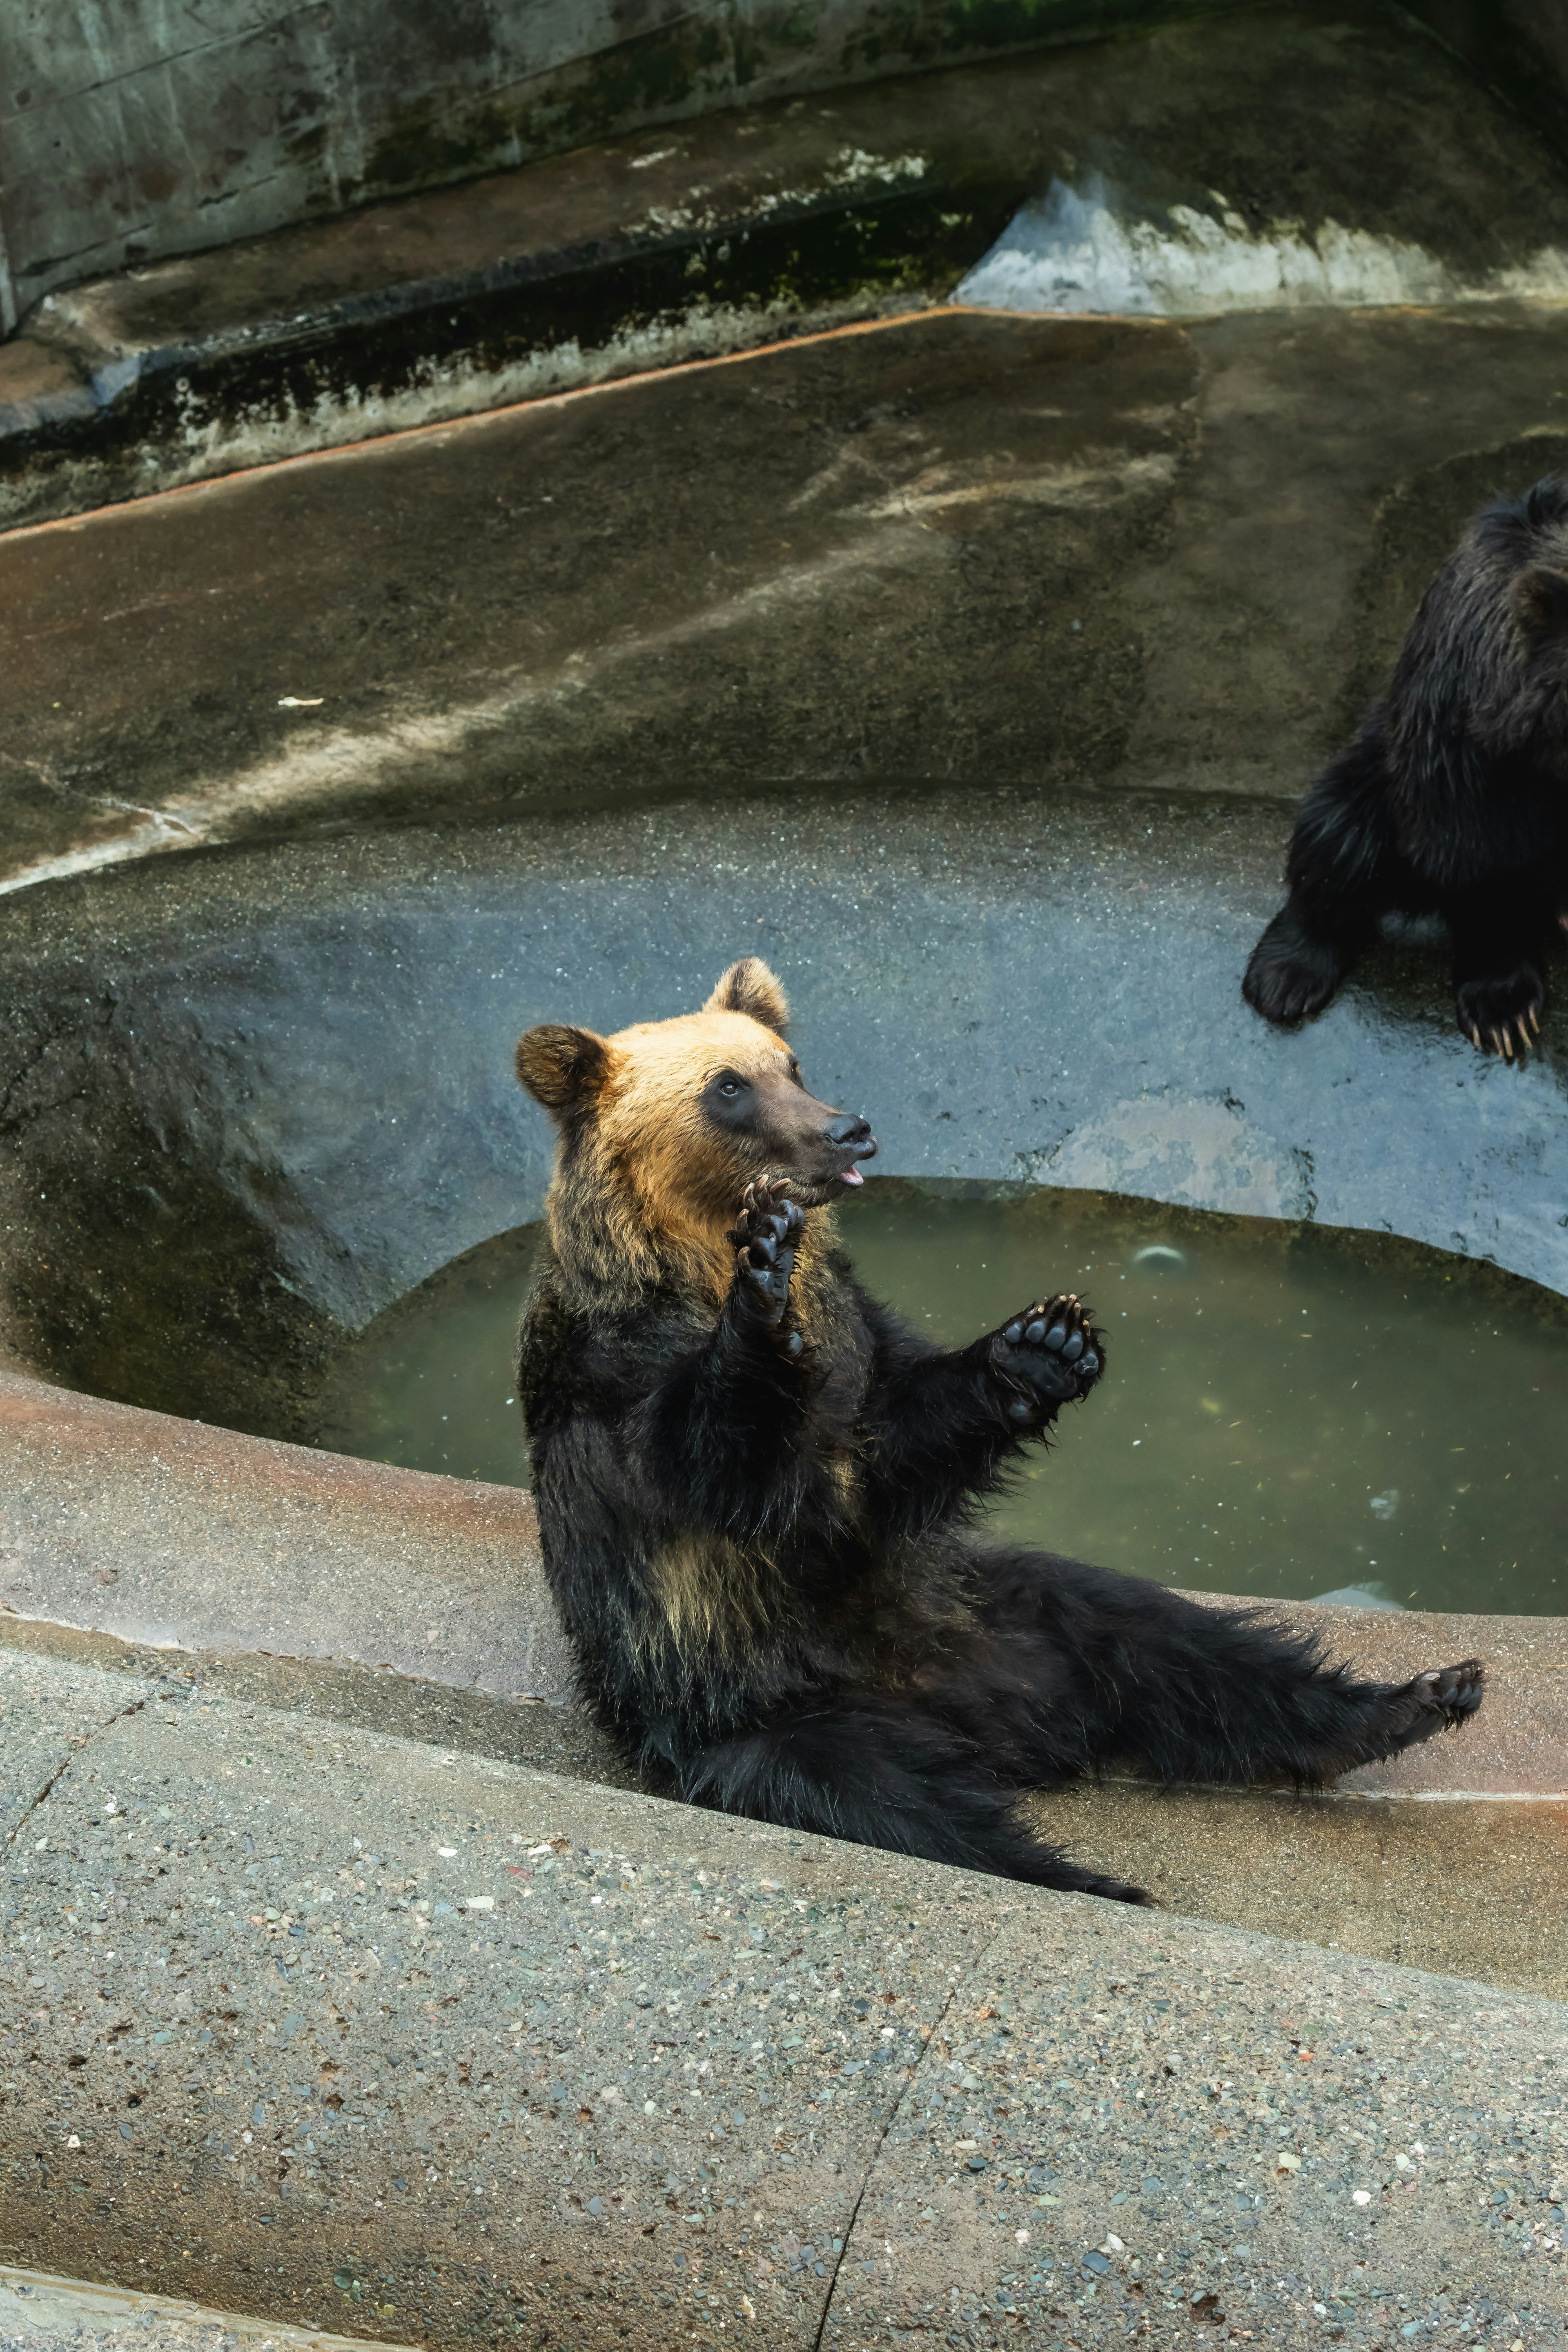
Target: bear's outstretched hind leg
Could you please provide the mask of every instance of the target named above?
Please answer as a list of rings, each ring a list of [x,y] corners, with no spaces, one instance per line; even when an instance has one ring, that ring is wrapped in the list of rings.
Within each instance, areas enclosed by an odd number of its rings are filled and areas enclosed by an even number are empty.
[[[1077,1866],[1061,1850],[1030,1837],[1015,1818],[1019,1790],[987,1773],[973,1745],[933,1717],[891,1708],[870,1694],[863,1701],[845,1700],[719,1742],[688,1760],[679,1770],[679,1791],[687,1801],[761,1821],[1065,1891],[1081,1892],[1138,1905],[1153,1903],[1145,1890]]]
[[[1443,1729],[1459,1727],[1475,1713],[1484,1696],[1484,1669],[1478,1660],[1424,1673],[1401,1685],[1356,1680],[1347,1667],[1323,1665],[1318,1645],[1251,1612],[1210,1609],[1163,1591],[1137,1635],[1136,1674],[1145,1694],[1136,1714],[1125,1714],[1114,1743],[1162,1780],[1244,1783],[1281,1778],[1301,1787],[1322,1787],[1359,1766],[1384,1759]]]

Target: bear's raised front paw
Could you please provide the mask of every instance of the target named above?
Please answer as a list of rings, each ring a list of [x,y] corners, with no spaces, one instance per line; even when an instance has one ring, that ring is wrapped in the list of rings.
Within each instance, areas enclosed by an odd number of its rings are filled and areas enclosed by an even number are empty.
[[[748,1185],[742,1201],[737,1224],[728,1237],[736,1249],[734,1297],[750,1319],[766,1328],[777,1328],[784,1320],[800,1232],[805,1224],[804,1211],[788,1196],[784,1181],[763,1179]],[[789,1335],[789,1353],[801,1354],[803,1345],[799,1332]]]
[[[1049,1301],[1032,1305],[992,1337],[992,1362],[1008,1383],[1020,1390],[1008,1405],[1009,1417],[1021,1424],[1034,1423],[1062,1403],[1084,1398],[1103,1370],[1103,1336],[1090,1325],[1088,1308],[1074,1295],[1059,1295]]]
[[[1455,989],[1458,1026],[1479,1050],[1496,1054],[1510,1061],[1533,1045],[1538,1038],[1547,997],[1543,980],[1534,964],[1526,961],[1511,972],[1465,981]]]

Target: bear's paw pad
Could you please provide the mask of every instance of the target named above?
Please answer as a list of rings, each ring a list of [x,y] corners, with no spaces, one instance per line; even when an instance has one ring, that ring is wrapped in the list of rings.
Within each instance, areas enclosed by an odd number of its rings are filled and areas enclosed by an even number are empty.
[[[1026,1385],[1008,1407],[1010,1417],[1022,1422],[1034,1420],[1041,1403],[1077,1401],[1084,1397],[1103,1371],[1104,1339],[1090,1324],[1088,1307],[1074,1295],[1063,1295],[1026,1307],[993,1337],[992,1350],[997,1368],[1007,1379]]]

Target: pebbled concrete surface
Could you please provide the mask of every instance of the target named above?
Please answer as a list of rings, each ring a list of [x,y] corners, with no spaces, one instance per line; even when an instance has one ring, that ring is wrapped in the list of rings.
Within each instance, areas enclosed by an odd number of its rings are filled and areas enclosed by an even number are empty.
[[[163,1694],[98,1734],[50,1793],[37,1838],[9,1855],[0,2130],[5,2258],[257,2314],[446,2346],[519,2324],[583,2343],[689,2343],[692,2331],[760,2344],[885,2344],[909,2330],[985,2344],[1068,2326],[1081,2344],[1119,2342],[1140,2314],[1153,2341],[1187,2342],[1215,2294],[1234,2326],[1288,2346],[1322,2341],[1316,2301],[1355,2344],[1460,2322],[1473,2341],[1561,2345],[1568,2309],[1561,2242],[1568,2011],[1556,2003],[944,1872],[248,1706]]]
[[[0,2267],[0,2352],[348,2352],[356,2338],[207,2309],[184,2300],[99,2286],[25,2270]]]

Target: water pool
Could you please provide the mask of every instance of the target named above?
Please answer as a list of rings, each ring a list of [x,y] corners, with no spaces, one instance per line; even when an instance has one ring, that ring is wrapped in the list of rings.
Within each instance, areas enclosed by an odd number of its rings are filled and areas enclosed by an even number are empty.
[[[1144,1201],[1075,1191],[915,1183],[882,1176],[837,1213],[861,1279],[940,1341],[962,1345],[1034,1297],[1062,1286],[1086,1295],[1108,1334],[1108,1375],[1089,1402],[1064,1415],[1050,1450],[1034,1449],[1014,1488],[989,1514],[993,1530],[1170,1583],[1263,1596],[1356,1598],[1367,1605],[1558,1614],[1568,1605],[1568,1526],[1561,1433],[1568,1392],[1568,1304],[1541,1287],[1475,1263],[1381,1235],[1177,1211]],[[510,1376],[513,1335],[540,1229],[530,1225],[481,1244],[399,1301],[346,1349],[322,1397],[320,1444],[427,1471],[526,1486],[528,1463]]]

